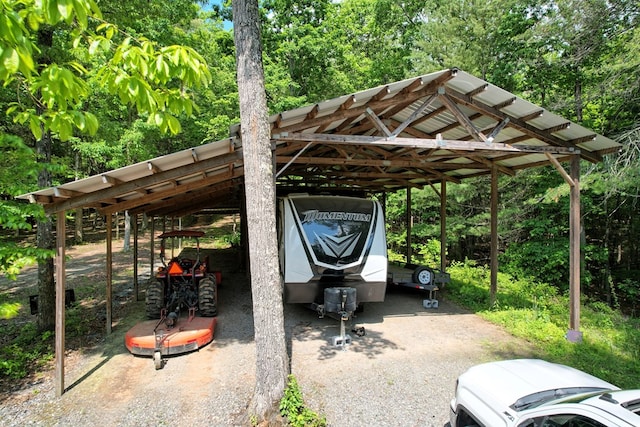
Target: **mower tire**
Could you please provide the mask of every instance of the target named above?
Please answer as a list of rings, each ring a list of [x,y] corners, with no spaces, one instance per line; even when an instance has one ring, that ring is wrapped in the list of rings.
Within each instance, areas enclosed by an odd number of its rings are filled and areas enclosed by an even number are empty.
[[[206,278],[200,281],[199,286],[198,299],[200,315],[206,317],[213,317],[217,315],[217,290],[215,280],[214,278]]]
[[[155,351],[153,355],[154,366],[157,371],[163,367],[163,362],[162,357],[160,351]]]

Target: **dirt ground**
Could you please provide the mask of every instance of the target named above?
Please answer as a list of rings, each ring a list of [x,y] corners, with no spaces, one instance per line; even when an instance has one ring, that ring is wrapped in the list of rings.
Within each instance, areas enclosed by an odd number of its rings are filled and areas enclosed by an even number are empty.
[[[163,369],[156,371],[151,359],[130,355],[124,345],[124,333],[144,317],[144,285],[137,302],[132,287],[131,253],[122,253],[114,244],[114,319],[112,335],[105,335],[104,300],[99,293],[105,278],[104,243],[84,245],[69,249],[68,285],[77,287],[76,297],[91,315],[87,317],[90,327],[79,337],[68,338],[65,367],[65,395],[55,398],[52,367],[31,377],[17,388],[5,386],[0,394],[0,425],[88,425],[153,426],[173,424],[231,426],[240,425],[253,391],[256,361],[250,288],[246,275],[239,267],[238,254],[232,250],[218,250],[215,265],[222,270],[223,282],[219,289],[219,314],[213,342],[196,352],[168,359]],[[334,346],[332,338],[339,333],[339,321],[328,317],[320,319],[309,309],[295,305],[285,305],[285,321],[291,369],[297,378],[308,406],[326,417],[329,425],[443,426],[448,420],[448,406],[457,376],[470,366],[485,361],[531,355],[529,347],[493,325],[447,301],[446,292],[440,292],[438,309],[424,309],[422,302],[426,296],[417,291],[389,290],[385,303],[370,303],[347,328],[353,340],[346,348]],[[34,270],[28,270],[15,282],[0,281],[0,291],[5,295],[20,295],[28,312],[26,295],[32,291]],[[141,241],[139,275],[149,274],[147,243]],[[34,318],[23,312],[16,322],[32,322]],[[355,326],[364,327],[365,335],[360,337],[350,331]]]

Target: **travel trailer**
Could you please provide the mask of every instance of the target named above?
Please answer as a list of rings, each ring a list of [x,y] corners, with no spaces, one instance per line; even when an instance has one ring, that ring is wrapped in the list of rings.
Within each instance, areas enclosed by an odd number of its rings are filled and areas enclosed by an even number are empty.
[[[349,304],[384,301],[387,282],[387,249],[383,211],[380,204],[376,201],[352,197],[298,194],[291,194],[278,200],[278,232],[281,272],[284,283],[284,300],[288,303],[324,304],[326,288],[355,289],[355,301],[353,301],[353,291],[349,292]]]

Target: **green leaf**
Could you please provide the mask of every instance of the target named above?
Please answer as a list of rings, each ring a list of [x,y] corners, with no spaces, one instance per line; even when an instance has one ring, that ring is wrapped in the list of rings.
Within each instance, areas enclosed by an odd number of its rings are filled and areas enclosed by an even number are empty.
[[[48,23],[53,24],[57,23],[60,19],[60,14],[59,10],[57,6],[57,0],[43,0],[43,8],[45,11],[45,18]]]
[[[20,71],[27,77],[29,77],[31,73],[35,70],[35,68],[32,55],[24,48],[18,49],[18,53],[20,60]]]
[[[19,68],[20,62],[18,52],[14,49],[8,46],[2,53],[2,62],[3,66],[7,71],[8,73],[13,74],[17,72]]]
[[[73,130],[71,125],[68,121],[63,119],[59,122],[59,126],[58,131],[60,140],[63,141],[67,141],[73,134]]]
[[[153,116],[154,124],[157,126],[162,126],[162,125],[164,122],[164,115],[161,113],[154,113]]]
[[[29,12],[26,17],[26,21],[31,29],[34,31],[38,31],[42,18],[40,15],[32,12]]]
[[[73,7],[70,0],[58,0],[54,3],[57,3],[57,8],[60,15],[65,21],[70,22],[73,17],[74,8]]]
[[[96,116],[89,112],[85,112],[85,125],[87,132],[91,135],[95,135],[98,129],[99,125],[99,124],[98,120]]]
[[[177,118],[171,115],[166,115],[167,120],[169,129],[172,134],[177,134],[181,131],[181,127],[180,123]]]
[[[81,28],[87,28],[87,10],[85,6],[84,2],[77,0],[73,0],[73,8],[75,12],[77,20]]]
[[[36,140],[40,140],[42,136],[42,131],[40,122],[36,116],[31,116],[30,120],[29,121],[29,126],[32,133],[36,139]]]
[[[90,44],[89,47],[89,54],[93,56],[94,54],[95,56],[97,52],[100,47],[100,39],[93,39]]]
[[[135,79],[131,78],[133,79],[129,79],[127,86],[128,91],[132,99],[133,98],[137,97],[137,96],[139,92],[139,82]]]

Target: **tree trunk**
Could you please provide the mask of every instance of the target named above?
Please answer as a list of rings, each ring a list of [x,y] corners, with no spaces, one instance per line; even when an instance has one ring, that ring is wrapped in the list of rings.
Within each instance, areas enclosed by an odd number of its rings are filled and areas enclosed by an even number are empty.
[[[124,211],[124,235],[123,252],[129,252],[131,244],[131,218],[128,211]]]
[[[81,244],[83,241],[83,208],[77,208],[75,212],[75,223],[74,242],[77,244]]]
[[[38,326],[40,330],[54,330],[55,326],[55,289],[54,278],[53,257],[38,261],[38,308],[39,312],[38,316]],[[40,249],[47,249],[52,250],[54,246],[53,223],[48,215],[46,220],[38,221],[36,234],[37,246]],[[36,152],[39,163],[47,165],[50,164],[52,143],[50,132],[45,132],[40,140],[36,141]],[[39,171],[38,178],[38,188],[46,188],[52,185],[51,175],[47,168],[44,168]]]
[[[256,382],[253,397],[249,407],[249,414],[260,420],[275,420],[278,415],[278,406],[286,386],[289,367],[285,338],[282,293],[279,271],[276,231],[275,188],[270,137],[262,61],[258,4],[257,0],[233,0],[233,15],[237,65],[237,73],[240,103],[241,131],[245,172],[246,210],[254,320],[257,362],[256,367]]]

